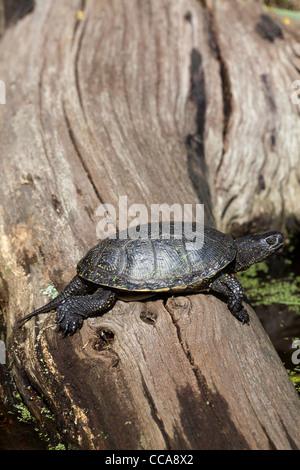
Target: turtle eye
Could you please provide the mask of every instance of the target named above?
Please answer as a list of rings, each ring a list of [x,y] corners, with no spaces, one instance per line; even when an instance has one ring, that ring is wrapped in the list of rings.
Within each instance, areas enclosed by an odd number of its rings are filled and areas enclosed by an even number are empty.
[[[270,236],[266,238],[266,242],[271,246],[275,244],[276,244],[277,240],[277,237],[275,236]]]

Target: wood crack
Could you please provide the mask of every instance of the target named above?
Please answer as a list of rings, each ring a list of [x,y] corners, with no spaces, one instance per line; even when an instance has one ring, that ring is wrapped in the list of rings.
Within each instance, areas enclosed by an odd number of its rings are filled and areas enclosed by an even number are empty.
[[[74,134],[72,130],[71,126],[65,107],[64,102],[62,102],[62,106],[64,117],[66,124],[69,136],[72,143],[77,156],[87,176],[87,177],[91,184],[95,193],[101,204],[103,204],[103,201],[97,188],[94,182],[91,174],[78,147]]]
[[[189,100],[196,106],[196,133],[192,135],[190,133],[186,138],[187,160],[188,171],[189,177],[193,185],[195,191],[201,203],[205,204],[206,210],[206,215],[209,219],[209,223],[213,225],[213,218],[212,203],[210,189],[207,178],[207,167],[205,159],[205,147],[204,142],[205,138],[206,102],[206,83],[204,69],[202,61],[202,56],[198,50],[193,48],[191,52],[190,79],[190,93]]]
[[[232,97],[231,84],[229,72],[227,65],[222,55],[220,42],[218,37],[217,30],[216,22],[213,10],[207,6],[206,2],[207,1],[203,0],[203,5],[206,9],[208,14],[208,26],[210,41],[210,45],[218,62],[219,62],[223,102],[223,147],[222,156],[219,163],[216,173],[216,178],[222,166],[224,156],[227,150],[228,140],[228,136],[230,119],[232,112]]]
[[[226,429],[226,423],[222,417],[222,413],[218,410],[218,406],[220,399],[216,393],[212,392],[208,385],[205,377],[202,373],[193,356],[189,349],[187,343],[183,339],[180,326],[174,317],[172,310],[167,304],[165,299],[164,304],[165,309],[167,310],[176,329],[178,339],[181,347],[191,366],[192,371],[194,375],[198,389],[204,402],[209,406],[218,427],[219,428],[224,430],[224,437],[230,449],[230,441],[227,436]]]
[[[155,405],[155,403],[147,386],[144,378],[142,374],[141,375],[141,380],[144,393],[149,405],[151,411],[151,415],[153,419],[157,425],[163,437],[166,444],[166,449],[164,450],[169,450],[172,448],[171,446],[169,437],[165,429],[163,421],[159,418],[157,409]]]
[[[45,156],[47,160],[50,170],[52,174],[52,180],[56,187],[56,192],[59,193],[58,188],[56,182],[56,177],[54,169],[52,163],[51,158],[48,153],[46,141],[45,136],[45,128],[43,120],[44,110],[43,99],[42,95],[43,87],[43,81],[46,68],[46,59],[44,59],[42,63],[41,69],[39,74],[38,91],[38,107],[37,107],[39,115],[40,129],[41,142],[43,147]]]
[[[85,22],[82,27],[82,29],[80,33],[80,35],[77,46],[74,63],[74,72],[76,89],[81,109],[86,122],[86,117],[84,109],[81,91],[79,79],[79,59],[83,40],[86,26],[88,22]],[[74,38],[78,27],[78,25],[81,20],[77,19],[77,21],[74,28]],[[85,0],[82,0],[81,10],[84,11],[85,7]]]
[[[270,145],[272,152],[276,146],[277,130],[276,122],[277,112],[277,107],[275,102],[274,95],[270,78],[268,74],[262,74],[261,78],[263,85],[263,89],[270,112],[271,116],[269,123],[269,127],[270,137]]]
[[[181,332],[180,327],[178,323],[174,317],[172,310],[167,304],[168,299],[164,299],[163,304],[164,302],[164,307],[169,314],[173,324],[175,327],[179,343],[184,353],[191,365],[193,371],[195,375],[194,363],[189,350],[186,344],[183,340]],[[196,376],[197,381],[198,383],[198,380]]]

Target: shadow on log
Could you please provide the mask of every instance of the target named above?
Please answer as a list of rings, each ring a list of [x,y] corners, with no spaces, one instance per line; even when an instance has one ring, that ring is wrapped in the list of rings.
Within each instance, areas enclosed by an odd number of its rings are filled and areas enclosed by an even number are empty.
[[[266,20],[258,1],[129,1],[110,0],[83,2],[36,1],[33,10],[7,27],[0,40],[0,76],[6,85],[6,105],[1,107],[1,222],[0,287],[7,327],[7,346],[14,378],[26,405],[48,432],[73,449],[299,449],[299,398],[271,343],[250,306],[251,325],[241,325],[229,313],[224,302],[209,294],[129,303],[118,301],[114,309],[101,317],[88,320],[78,334],[64,340],[55,332],[54,315],[43,316],[17,330],[15,321],[44,303],[40,291],[52,283],[59,291],[73,277],[78,260],[96,242],[97,208],[102,202],[118,206],[118,196],[128,195],[128,207],[132,204],[205,204],[206,223],[239,234],[252,229],[285,229],[291,219],[295,228],[299,223],[299,131],[299,108],[291,100],[291,84],[299,78],[299,40],[291,28],[275,19]]]

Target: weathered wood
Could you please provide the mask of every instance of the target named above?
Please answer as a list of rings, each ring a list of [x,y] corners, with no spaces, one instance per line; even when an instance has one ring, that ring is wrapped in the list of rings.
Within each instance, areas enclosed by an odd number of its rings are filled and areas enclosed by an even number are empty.
[[[37,1],[32,12],[7,29],[0,42],[0,76],[7,84],[7,104],[1,107],[1,226],[0,280],[7,324],[7,340],[14,378],[27,406],[52,434],[57,429],[67,446],[84,449],[299,449],[299,400],[281,362],[252,310],[250,326],[238,324],[222,301],[208,294],[132,303],[117,302],[113,310],[99,318],[89,319],[78,334],[64,340],[55,332],[54,315],[42,316],[18,330],[15,320],[45,302],[39,291],[52,282],[59,290],[72,278],[79,258],[96,242],[97,206],[105,201],[117,206],[119,196],[128,195],[128,205],[135,203],[205,203],[206,222],[223,229],[241,231],[253,226],[284,227],[289,220],[299,221],[299,134],[294,131],[299,120],[299,108],[290,101],[290,83],[300,77],[296,67],[298,42],[283,24],[283,38],[264,39],[255,29],[261,13],[258,1],[198,2],[194,0],[126,2],[115,0],[80,2]],[[55,423],[43,414],[45,407],[54,414]],[[78,19],[77,11],[83,10],[83,20]]]

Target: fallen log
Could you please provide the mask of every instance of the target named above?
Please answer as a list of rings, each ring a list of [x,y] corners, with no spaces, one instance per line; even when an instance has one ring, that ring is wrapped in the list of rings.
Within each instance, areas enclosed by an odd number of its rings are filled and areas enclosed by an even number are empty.
[[[85,2],[36,1],[33,9],[9,24],[0,41],[0,76],[6,85],[6,105],[1,106],[1,115],[0,259],[1,299],[6,321],[6,341],[13,378],[26,405],[46,432],[69,448],[89,449],[299,449],[299,398],[282,364],[256,316],[248,305],[251,325],[242,325],[231,316],[223,301],[210,293],[129,303],[120,301],[104,316],[87,320],[79,333],[63,340],[57,333],[54,314],[39,317],[19,329],[15,321],[44,303],[43,291],[50,285],[61,290],[75,273],[77,261],[97,242],[97,207],[105,202],[117,207],[119,196],[128,196],[128,204],[205,204],[206,223],[236,234],[254,230],[295,228],[299,222],[299,133],[293,132],[299,122],[299,108],[290,100],[291,83],[299,77],[299,43],[296,35],[277,19],[266,19],[258,1],[199,2],[195,0],[128,2],[106,0]]]

